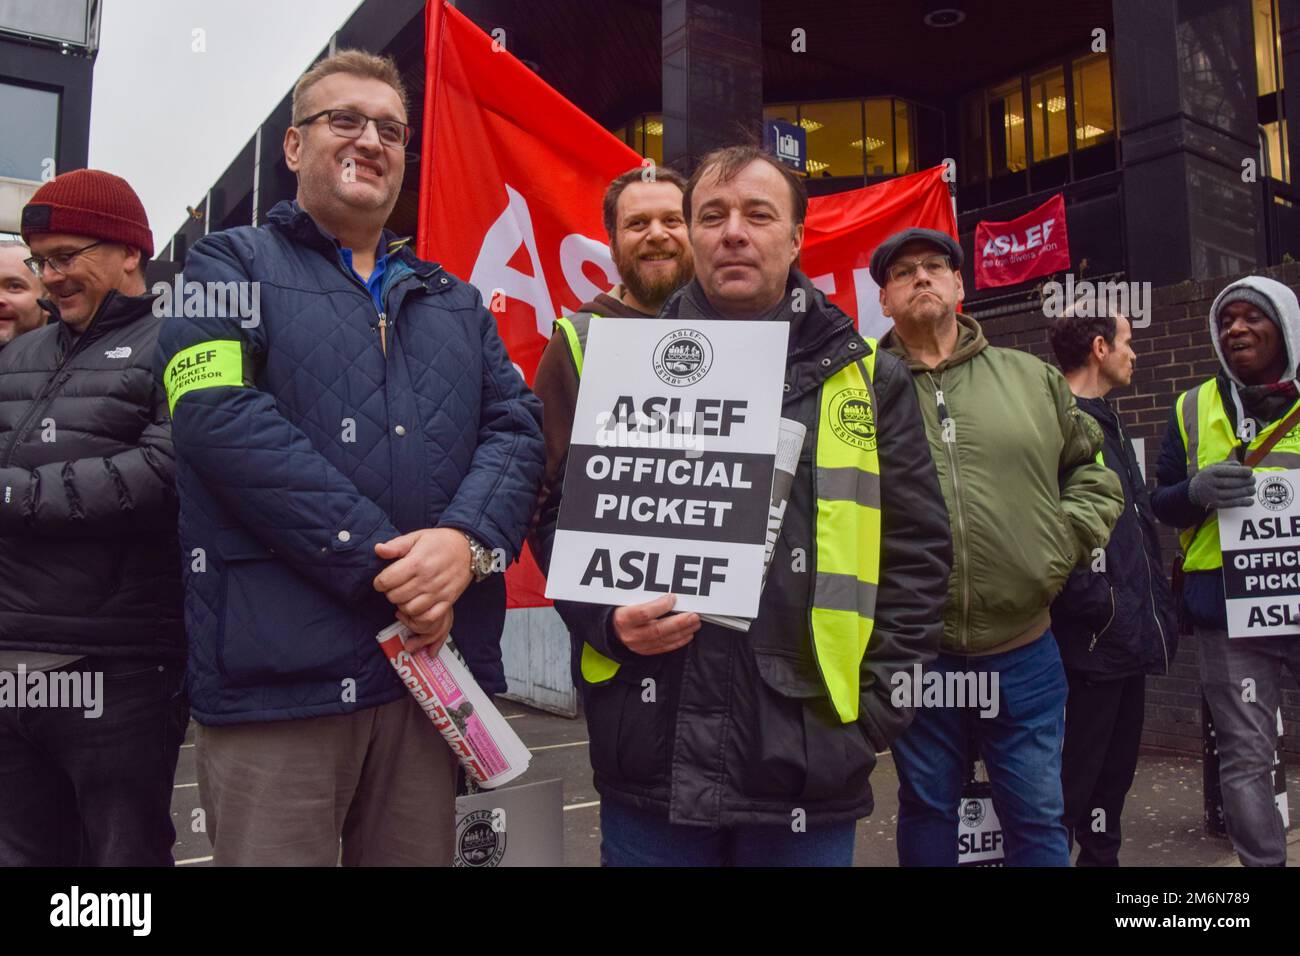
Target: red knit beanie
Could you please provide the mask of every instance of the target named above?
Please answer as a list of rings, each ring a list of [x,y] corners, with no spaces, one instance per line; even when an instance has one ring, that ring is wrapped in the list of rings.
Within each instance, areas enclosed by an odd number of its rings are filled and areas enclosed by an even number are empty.
[[[25,243],[33,235],[55,233],[78,235],[139,248],[147,259],[152,258],[154,250],[152,236],[144,207],[132,187],[121,177],[99,170],[82,169],[61,174],[41,186],[22,210],[21,233]]]

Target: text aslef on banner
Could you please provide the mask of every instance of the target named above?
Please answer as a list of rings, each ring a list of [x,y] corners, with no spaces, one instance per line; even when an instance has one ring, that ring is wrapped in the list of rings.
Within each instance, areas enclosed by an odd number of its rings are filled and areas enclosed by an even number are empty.
[[[547,598],[613,605],[639,604],[667,593],[677,594],[676,610],[754,617],[762,585],[766,533],[779,428],[789,323],[765,321],[703,321],[690,323],[618,318],[591,320],[546,593]]]
[[[1218,517],[1229,638],[1265,636],[1300,635],[1300,503],[1296,500],[1300,486],[1300,469],[1257,472],[1254,502],[1250,506],[1219,510]]]

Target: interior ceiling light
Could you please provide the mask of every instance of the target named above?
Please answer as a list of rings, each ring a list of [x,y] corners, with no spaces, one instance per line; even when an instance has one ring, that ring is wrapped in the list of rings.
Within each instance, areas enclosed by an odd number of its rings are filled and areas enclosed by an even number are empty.
[[[652,136],[663,136],[663,125],[661,120],[650,120],[643,122],[637,122],[636,133],[644,132]]]
[[[1023,124],[1023,117],[1018,114],[1011,113],[1004,116],[1004,127],[1009,128]]]
[[[865,142],[865,147],[868,152],[873,151],[885,145],[886,141],[878,138],[868,136],[865,140],[861,139],[854,140],[849,145],[855,149],[862,149]]]
[[[801,118],[799,124],[806,132],[814,132],[822,128],[824,124],[815,120],[807,118]]]
[[[966,20],[966,13],[959,9],[951,7],[945,7],[930,11],[923,16],[923,22],[929,27],[938,29],[955,27]]]
[[[828,168],[829,163],[812,159],[808,159],[806,162],[806,168],[809,173],[816,173]]]
[[[1104,135],[1108,131],[1087,123],[1084,127],[1076,128],[1076,140],[1089,139]]]
[[[1065,96],[1061,95],[1048,98],[1046,108],[1049,113],[1058,113],[1065,110],[1066,106]],[[1034,104],[1034,109],[1040,109],[1044,106],[1040,100]]]

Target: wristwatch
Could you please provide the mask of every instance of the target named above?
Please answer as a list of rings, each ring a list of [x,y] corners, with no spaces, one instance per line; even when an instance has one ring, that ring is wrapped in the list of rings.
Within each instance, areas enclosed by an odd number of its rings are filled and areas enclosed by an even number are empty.
[[[470,569],[476,583],[484,580],[493,573],[495,561],[492,554],[484,545],[471,535],[461,531],[468,543],[471,553]]]

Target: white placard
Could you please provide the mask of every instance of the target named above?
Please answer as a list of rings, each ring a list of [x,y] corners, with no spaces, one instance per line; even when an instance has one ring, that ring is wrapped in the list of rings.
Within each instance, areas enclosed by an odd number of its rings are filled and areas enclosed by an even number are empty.
[[[1300,468],[1278,471],[1257,472],[1255,499],[1250,506],[1218,510],[1218,519],[1229,636],[1233,638],[1263,636],[1300,635],[1300,500]]]
[[[766,321],[679,321],[608,318],[591,320],[546,593],[547,598],[615,605],[642,603],[671,592],[679,597],[675,609],[751,617],[757,613],[762,580],[765,540],[781,409],[789,323]]]

